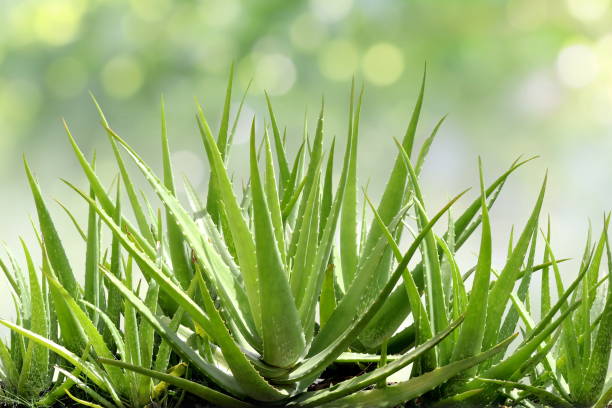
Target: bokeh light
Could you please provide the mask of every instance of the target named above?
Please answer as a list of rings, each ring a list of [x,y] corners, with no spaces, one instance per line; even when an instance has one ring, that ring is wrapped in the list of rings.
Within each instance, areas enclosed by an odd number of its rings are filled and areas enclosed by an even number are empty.
[[[101,77],[105,90],[113,97],[121,99],[130,97],[139,90],[143,83],[144,79],[143,69],[135,58],[128,56],[116,56],[107,63],[102,70]]]
[[[568,9],[573,16],[586,22],[590,22],[602,18],[607,12],[610,6],[610,0],[567,0]]]
[[[597,56],[590,45],[584,44],[573,44],[567,46],[560,51],[557,62],[559,76],[562,82],[566,85],[573,88],[580,88],[590,84],[597,76],[599,69],[599,64]]]
[[[339,81],[350,79],[357,71],[359,60],[359,56],[357,48],[351,41],[341,39],[338,39],[327,42],[322,48],[319,55],[319,66],[323,75],[328,78]]]
[[[398,80],[404,69],[403,55],[400,49],[395,45],[388,43],[379,43],[370,47],[364,55],[362,65],[365,78],[372,83],[376,85],[383,86],[392,84]]]

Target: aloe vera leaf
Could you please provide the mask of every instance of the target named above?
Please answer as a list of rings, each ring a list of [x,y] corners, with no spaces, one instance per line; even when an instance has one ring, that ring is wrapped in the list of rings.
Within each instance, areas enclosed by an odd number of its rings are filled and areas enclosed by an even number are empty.
[[[429,152],[431,146],[437,134],[439,129],[445,120],[448,115],[444,115],[436,124],[429,137],[424,141],[418,154],[415,166],[415,174],[420,175],[426,158]]]
[[[296,399],[300,406],[314,406],[346,396],[374,384],[400,370],[417,359],[438,344],[459,326],[463,319],[459,319],[458,321],[454,322],[445,330],[384,366],[351,379],[343,381],[328,388],[320,391],[308,392]]]
[[[0,323],[15,332],[26,337],[35,342],[46,347],[51,351],[56,353],[76,367],[81,368],[82,372],[94,383],[99,387],[106,389],[105,384],[102,379],[102,375],[95,366],[81,359],[75,354],[63,346],[56,343],[40,335],[13,323],[3,319],[0,319]]]
[[[191,217],[182,207],[176,198],[162,185],[160,180],[154,176],[151,170],[133,150],[121,139],[115,134],[117,139],[130,155],[165,205],[167,209],[171,211],[173,217],[191,247],[197,255],[199,261],[211,265],[205,269],[215,276],[219,293],[224,297],[225,305],[248,338],[252,339],[257,336],[252,333],[254,324],[250,322],[249,303],[244,303],[244,297],[248,295],[248,286],[246,295],[241,291],[242,287],[235,276],[231,275],[227,266],[207,239],[203,239],[202,232],[197,226]],[[138,264],[144,269],[148,266]],[[258,342],[252,341],[253,345]],[[163,272],[163,262],[161,268]]]
[[[43,294],[30,253],[24,241],[21,240],[22,247],[26,258],[29,280],[31,303],[31,311],[30,330],[44,337],[49,337],[49,330],[47,318],[47,311],[44,301]],[[28,343],[28,353],[31,359],[28,369],[25,368],[23,363],[22,368],[21,378],[29,383],[27,386],[32,388],[37,392],[47,387],[49,378],[49,350],[45,347],[34,342]],[[20,386],[22,381],[20,379]]]
[[[448,324],[448,317],[446,313],[447,308],[445,296],[442,284],[441,270],[436,241],[434,233],[430,230],[425,237],[422,246],[424,254],[423,257],[425,261],[425,278],[426,306],[432,326],[432,332],[435,333],[445,328]],[[415,194],[419,225],[425,225],[429,222],[424,211],[424,200],[419,186],[417,177],[409,158],[408,153],[396,139],[396,143],[406,165],[410,176],[411,183],[411,187]],[[440,353],[444,356],[450,355],[450,343],[444,342],[439,345]]]
[[[110,285],[107,289],[107,302],[106,313],[115,327],[119,327],[122,304],[122,299],[116,288]],[[121,250],[119,241],[116,236],[113,235],[111,239],[111,248],[110,269],[114,275],[121,279],[122,279],[121,261]],[[120,226],[121,224],[121,211],[120,188],[120,182],[118,182],[117,187],[113,218],[116,224]],[[108,344],[112,336],[111,329],[109,327],[105,334],[105,338]]]
[[[375,348],[386,338],[394,333],[411,311],[410,306],[404,288],[398,287],[393,292],[385,304],[364,330],[359,340],[369,348]],[[477,197],[468,207],[460,217],[455,221],[454,226],[456,239],[455,248],[459,249],[480,223],[480,217],[473,220],[481,206],[481,198]],[[510,168],[489,185],[485,192],[489,201],[488,208],[492,207],[509,175],[536,157],[521,161],[517,159]],[[422,264],[418,264],[411,273],[420,291],[423,287],[423,273]]]
[[[102,219],[120,239],[124,248],[134,256],[143,267],[141,270],[157,281],[161,288],[190,314],[194,320],[203,327],[215,329],[215,340],[220,346],[228,363],[234,374],[248,390],[249,394],[262,400],[285,399],[285,394],[269,385],[254,369],[239,349],[224,325],[216,309],[213,314],[215,321],[211,321],[197,304],[151,261],[149,257],[136,247],[126,235],[100,207],[96,205],[96,210]],[[115,277],[105,273],[106,277],[121,290],[123,285]],[[121,291],[125,297],[131,295],[130,301],[133,305],[139,300],[130,292]],[[75,188],[78,193],[87,201],[89,197]],[[150,316],[152,320],[147,320],[155,324],[154,316]],[[139,309],[140,314],[144,311]]]
[[[319,188],[318,183],[311,191],[310,195],[307,199],[307,203],[302,217],[303,219],[301,231],[294,232],[294,234],[299,233],[300,236],[297,242],[297,250],[293,259],[293,267],[290,278],[292,292],[296,300],[296,304],[300,309],[305,301],[305,289],[308,281],[312,278],[315,262],[315,256],[318,245],[319,219],[319,206],[320,200]]]
[[[478,378],[485,383],[490,383],[508,388],[513,388],[520,389],[527,392],[528,395],[532,395],[537,398],[538,402],[548,406],[563,408],[571,408],[573,405],[552,393],[547,391],[544,389],[517,382],[500,380],[482,378]]]
[[[536,229],[545,191],[547,177],[545,177],[535,206],[527,222],[511,255],[495,283],[489,293],[489,298],[495,299],[495,302],[490,302],[487,307],[487,311],[485,329],[483,341],[483,347],[488,348],[497,341],[499,327],[506,304],[515,283],[517,275],[519,271],[533,234]]]
[[[43,199],[40,188],[33,175],[27,162],[24,157],[24,163],[25,169],[35,202],[40,226],[40,230],[44,239],[46,249],[52,266],[66,290],[73,296],[77,298],[80,297],[77,284],[69,262],[59,236]]]
[[[353,112],[354,106],[355,83],[353,78],[351,88],[349,108],[348,137],[351,147],[349,153],[347,183],[342,203],[342,211],[340,217],[340,249],[343,279],[347,288],[355,277],[358,262],[357,211],[357,160],[358,132],[354,129],[353,121],[355,120]],[[359,104],[361,104],[361,95]]]
[[[414,321],[417,322],[417,329],[415,333],[415,338],[421,341],[431,339],[433,335],[429,318],[426,310],[419,295],[417,286],[407,270],[402,275],[407,294],[413,314]],[[397,262],[401,262],[402,256],[400,249],[392,234],[384,223],[368,196],[364,194],[365,198],[371,209],[384,235],[387,239],[388,243],[392,250]],[[435,362],[435,353],[428,353],[427,357],[430,361]]]
[[[233,79],[233,65],[232,65],[229,76],[224,105],[219,132],[217,136],[216,144],[223,160],[226,161],[229,151],[228,136],[229,118]],[[209,179],[206,203],[206,208],[211,217],[216,224],[219,224],[220,220],[219,205],[219,190],[214,173],[211,172]]]
[[[319,306],[319,317],[320,327],[325,326],[337,304],[334,283],[334,265],[333,263],[328,266],[326,271],[323,286],[320,297]]]
[[[509,338],[495,347],[479,354],[466,359],[454,362],[422,375],[400,383],[382,388],[376,388],[372,390],[359,391],[337,400],[322,405],[320,406],[328,408],[353,407],[392,407],[415,398],[429,391],[434,389],[460,373],[488,359],[500,351],[513,338]]]
[[[193,274],[186,256],[184,238],[182,232],[172,216],[170,210],[166,208],[166,223],[168,243],[173,272],[184,289],[188,287]],[[167,132],[164,103],[162,99],[161,106],[161,128],[162,150],[163,172],[164,184],[171,194],[176,195],[174,184],[172,164],[170,158],[170,152]],[[227,133],[227,122],[224,129]]]
[[[279,367],[289,367],[304,353],[305,341],[295,301],[291,291],[274,231],[274,226],[258,167],[255,143],[254,120],[251,129],[250,152],[251,182],[257,263],[259,278],[262,323],[263,355],[264,361],[271,365]]]
[[[321,220],[319,234],[322,235],[325,225],[330,213],[333,200],[333,178],[334,156],[336,139],[333,137],[327,159],[327,162],[323,179],[323,186],[322,191],[320,216]]]
[[[323,145],[323,125],[324,105],[322,104],[317,123],[313,145],[305,177],[305,182],[302,193],[304,197],[309,197],[312,189],[315,187],[315,178],[318,180],[320,169]],[[293,234],[289,244],[287,253],[289,258],[293,257],[297,251],[297,245],[299,238],[299,234]],[[300,231],[302,228],[303,217],[297,217],[295,224],[294,231]],[[297,214],[305,214],[306,200],[302,200],[300,203]]]
[[[362,313],[357,314],[351,321],[349,327],[342,331],[338,336],[334,336],[332,341],[328,342],[321,342],[323,346],[320,351],[314,351],[314,342],[311,348],[311,353],[308,359],[302,364],[298,366],[288,375],[281,379],[277,379],[277,381],[286,381],[293,382],[300,379],[314,378],[335,358],[344,351],[371,318],[380,308],[392,290],[404,271],[407,265],[416,252],[422,239],[433,226],[443,215],[465,192],[464,192],[455,197],[440,210],[430,221],[417,236],[386,284],[380,289],[371,302]],[[315,337],[315,341],[321,335],[322,331]],[[327,328],[330,324],[328,321]]]
[[[98,307],[84,300],[80,300],[82,304],[96,312],[100,317],[104,323],[109,332],[113,342],[116,346],[118,354],[124,359],[126,355],[125,350],[125,344],[123,340],[122,336],[119,330],[108,314]],[[105,339],[106,344],[110,343]]]
[[[59,292],[64,299],[68,307],[86,335],[89,342],[97,355],[113,359],[113,355],[110,351],[102,336],[99,332],[95,324],[78,304],[62,286],[60,282],[56,278],[49,274],[44,276],[50,284]],[[113,387],[123,390],[126,385],[123,380],[123,375],[121,371],[113,367],[106,368]]]
[[[608,279],[608,286],[606,300],[597,332],[595,336],[593,346],[588,357],[588,363],[582,386],[576,393],[576,401],[581,404],[594,404],[603,390],[605,384],[612,347],[612,259],[608,237],[606,233],[605,240],[607,253],[609,274]]]
[[[482,163],[479,159],[480,187],[481,191],[482,231],[478,260],[472,289],[467,306],[465,320],[462,326],[459,330],[459,336],[457,341],[454,346],[452,360],[455,361],[470,357],[480,352],[485,329],[485,319],[483,318],[486,314],[487,309],[492,253],[492,248],[491,229],[485,197],[484,190],[484,178],[482,168]]]
[[[88,210],[88,221],[86,247],[85,262],[85,276],[84,299],[96,306],[100,306],[100,277],[98,267],[100,260],[99,236],[98,221],[95,210],[90,206]],[[92,319],[95,326],[98,322],[97,314],[93,312]],[[90,187],[90,196],[92,200],[96,200],[94,191]]]
[[[282,141],[275,116],[273,110],[270,98],[267,92],[265,92],[266,103],[268,108],[271,123],[272,127],[277,161],[279,168],[279,191],[284,191],[288,182],[291,177],[290,172],[283,141]]]
[[[106,131],[123,181],[140,232],[149,243],[153,242],[154,238],[151,232],[142,207],[140,203],[133,184],[116,144],[112,136],[108,131],[110,126],[96,98],[91,94],[92,99],[100,118],[101,123]],[[64,126],[74,151],[81,165],[87,174],[92,169],[83,156],[65,122]],[[101,201],[108,206],[113,206],[110,200],[105,194],[101,194],[100,189],[102,188],[100,183],[88,176],[93,188]]]
[[[267,132],[267,129],[264,134],[264,139],[265,143],[264,147],[265,151],[265,195],[274,228],[274,233],[283,265],[287,265],[286,252],[282,215],[279,198],[279,194],[276,182],[273,159]],[[284,267],[284,271],[288,273],[288,268]]]
[[[550,266],[546,266],[542,271],[541,277],[540,306],[541,314],[544,315],[550,310],[551,301],[550,286]],[[550,260],[550,254],[547,248],[545,246],[544,251],[544,255],[543,264],[547,264]],[[549,215],[547,225],[547,241],[550,242],[551,238],[551,228],[550,217]]]
[[[124,369],[133,371],[137,373],[169,383],[220,407],[237,408],[250,408],[256,406],[232,397],[228,395],[193,381],[154,370],[147,369],[143,367],[116,360],[110,360],[101,358],[99,361],[104,364],[113,365]]]
[[[57,200],[55,200],[57,203],[64,211],[68,216],[77,231],[83,240],[84,241],[88,240],[86,234],[74,215],[64,204]]]
[[[255,243],[244,217],[235,195],[221,155],[215,142],[203,112],[199,107],[198,122],[202,138],[213,173],[215,174],[220,196],[223,202],[227,215],[232,221],[229,226],[238,261],[243,278],[253,318],[259,333],[262,332],[261,302],[260,297]]]

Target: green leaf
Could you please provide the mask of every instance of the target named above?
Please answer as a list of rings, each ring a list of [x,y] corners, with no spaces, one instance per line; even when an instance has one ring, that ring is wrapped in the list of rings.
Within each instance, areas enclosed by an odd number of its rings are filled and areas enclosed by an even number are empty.
[[[242,290],[242,284],[238,281],[237,276],[232,275],[225,261],[211,243],[215,238],[210,229],[207,237],[183,208],[178,201],[162,184],[158,178],[154,176],[151,170],[133,150],[121,139],[115,134],[116,138],[128,152],[147,179],[165,205],[171,212],[174,219],[205,270],[212,275],[218,292],[222,297],[227,310],[232,314],[234,323],[239,324],[244,336],[248,338],[254,347],[258,343],[254,325],[251,320],[248,304],[244,301],[246,295]],[[147,276],[147,270],[150,266],[151,255],[147,254],[149,263],[144,264],[139,260],[139,266]],[[180,303],[176,298],[167,293],[174,301]],[[165,273],[162,262],[161,268],[165,275],[169,276]],[[99,207],[98,213],[103,212]],[[75,189],[82,197],[82,193]],[[254,252],[248,256],[255,255]]]
[[[452,360],[455,361],[473,356],[480,352],[485,328],[485,319],[487,308],[492,252],[491,231],[484,191],[484,180],[482,168],[482,163],[479,158],[480,181],[482,213],[482,232],[478,260],[474,280],[467,307],[465,320],[460,330],[459,336],[454,346]]]
[[[445,120],[448,115],[444,115],[438,122],[435,126],[429,137],[424,141],[422,146],[417,157],[415,168],[415,174],[420,175],[423,166],[426,158],[429,152],[431,146],[436,136],[438,131],[442,124]]]
[[[33,195],[38,215],[40,228],[45,244],[46,249],[51,265],[58,275],[60,281],[66,290],[73,296],[77,298],[80,297],[77,284],[63,246],[59,236],[41,194],[40,188],[33,175],[24,156],[24,166]]]
[[[342,211],[340,221],[340,249],[343,279],[344,284],[348,287],[355,277],[358,263],[357,209],[357,159],[358,137],[357,123],[362,100],[363,90],[360,94],[356,117],[353,117],[353,110],[355,87],[354,79],[353,79],[350,96],[348,133],[347,137],[350,142],[350,151],[346,154],[349,156],[348,161],[348,170],[347,183],[342,204]]]
[[[102,389],[106,389],[106,385],[102,377],[102,373],[99,372],[98,369],[91,364],[83,360],[63,346],[56,343],[38,334],[3,319],[0,319],[0,323],[15,332],[22,335],[54,352],[76,367],[80,368],[85,375],[95,384]]]
[[[581,388],[576,393],[576,401],[580,404],[590,405],[595,403],[603,390],[608,372],[608,369],[612,347],[612,258],[607,234],[606,232],[605,239],[607,252],[609,276],[608,277],[608,286],[606,300],[597,332],[594,340],[593,347],[588,356],[588,363]],[[606,227],[610,217],[609,215],[606,222]]]
[[[213,404],[220,407],[237,408],[245,408],[256,407],[251,404],[232,397],[193,381],[157,371],[115,360],[100,358],[99,361],[104,364],[113,365],[128,370],[166,382],[180,388]]]
[[[291,173],[290,172],[283,141],[282,141],[275,116],[273,111],[271,102],[268,93],[265,91],[265,96],[271,122],[273,132],[277,161],[279,168],[280,175],[279,176],[279,189],[281,192],[285,190],[288,183],[291,177]]]
[[[343,327],[339,333],[327,332],[332,338],[322,338],[323,328],[316,336],[310,350],[308,359],[288,376],[281,381],[294,381],[305,378],[314,378],[352,343],[374,314],[378,311],[389,295],[417,250],[422,240],[427,233],[442,216],[465,192],[463,192],[454,198],[441,209],[429,222],[415,239],[387,282],[373,297],[369,305],[361,305],[362,309],[354,313],[350,319],[348,327]],[[331,319],[325,327],[331,327]]]
[[[498,332],[503,313],[521,267],[532,236],[537,227],[539,215],[541,209],[545,191],[547,176],[544,181],[534,208],[518,241],[509,259],[500,274],[489,294],[489,299],[495,299],[495,302],[488,302],[484,337],[483,340],[483,347],[488,348],[492,346],[498,339]]]
[[[31,256],[24,241],[20,240],[25,254],[28,269],[31,303],[31,313],[30,330],[38,334],[43,337],[49,337],[49,330],[47,318],[47,311],[43,296],[43,292],[39,282]],[[25,361],[22,367],[20,387],[23,381],[28,381],[27,387],[33,388],[35,394],[48,387],[49,377],[49,349],[32,341],[28,345],[27,355],[31,358],[28,369],[25,368]]]
[[[401,152],[398,152],[391,175],[388,180],[378,208],[378,213],[387,226],[403,205],[407,186],[408,175]],[[409,157],[413,148],[416,130],[422,106],[426,79],[426,70],[424,70],[419,93],[410,121],[402,142],[402,145]],[[363,247],[362,254],[369,254],[377,243],[382,233],[377,223],[373,221],[368,234],[366,242]]]
[[[179,227],[172,216],[171,211],[166,208],[166,224],[169,250],[173,272],[183,288],[186,289],[191,281],[193,274],[186,256],[185,250],[184,237]],[[162,99],[161,106],[161,127],[162,149],[164,184],[171,194],[176,195],[175,191],[172,166],[170,158],[170,152],[167,134],[164,103]],[[225,133],[227,133],[227,124],[225,121]]]
[[[130,178],[123,160],[114,139],[109,131],[110,126],[100,106],[94,96],[91,95],[92,99],[100,117],[101,123],[106,131],[125,187],[140,232],[149,243],[154,243],[154,238],[149,227],[144,211],[140,203],[133,183]],[[82,167],[86,173],[99,200],[106,205],[106,211],[112,205],[111,200],[101,193],[102,186],[96,178],[91,177],[88,173],[93,173],[93,170],[86,160],[76,143],[70,132],[66,123],[64,122],[67,133],[74,151]]]
[[[215,174],[220,196],[228,217],[232,221],[229,226],[238,261],[244,282],[246,291],[254,320],[260,334],[262,330],[262,320],[255,244],[234,192],[221,155],[215,142],[202,110],[199,107],[198,118],[199,128],[213,174]]]
[[[437,248],[437,244],[435,234],[430,230],[425,237],[423,244],[423,257],[425,261],[425,279],[426,305],[433,333],[437,333],[447,327],[448,323],[448,318],[446,314],[447,304],[442,284],[441,268]],[[408,154],[401,144],[396,139],[396,143],[401,153],[408,170],[411,182],[411,187],[415,195],[419,226],[425,225],[429,222],[424,210],[424,200],[418,182],[417,176],[411,163]],[[443,342],[440,346],[441,361],[445,361],[451,352],[449,343]]]
[[[550,406],[562,408],[571,408],[573,405],[559,397],[549,392],[544,389],[516,382],[482,378],[478,378],[486,383],[492,383],[506,388],[515,389],[519,389],[525,391],[527,395],[531,395],[536,398],[537,401],[547,406]]]
[[[493,348],[477,355],[466,359],[454,362],[422,375],[400,383],[382,388],[376,388],[372,390],[360,391],[340,399],[321,405],[323,407],[329,408],[333,407],[337,408],[344,407],[393,407],[406,401],[410,401],[434,389],[460,373],[490,358],[494,355],[502,350],[513,338],[513,336]]]
[[[433,348],[459,326],[463,320],[462,318],[457,321],[452,323],[447,329],[420,345],[386,365],[353,378],[341,382],[321,391],[308,392],[301,396],[297,400],[301,406],[312,406],[335,400],[348,395],[377,383],[395,373],[414,361],[429,350]],[[377,356],[378,360],[381,357]]]
[[[292,295],[275,234],[273,222],[259,172],[257,161],[255,138],[255,125],[254,120],[251,129],[250,152],[251,182],[257,263],[259,278],[261,305],[263,348],[263,358],[266,363],[279,367],[288,367],[295,363],[305,351],[305,341],[295,301]]]
[[[277,187],[272,154],[268,137],[267,130],[264,131],[265,167],[265,195],[268,205],[273,225],[277,245],[283,265],[287,265],[286,253],[283,222],[278,190]],[[288,270],[286,267],[285,270],[288,276]]]
[[[95,210],[90,206],[88,210],[88,223],[85,260],[85,278],[84,299],[95,306],[100,306],[100,275],[98,269],[100,255],[99,254],[100,250],[99,246],[100,242],[97,216]],[[94,325],[97,325],[98,319],[97,315],[94,311],[92,318]],[[95,192],[90,188],[90,198],[95,201]]]

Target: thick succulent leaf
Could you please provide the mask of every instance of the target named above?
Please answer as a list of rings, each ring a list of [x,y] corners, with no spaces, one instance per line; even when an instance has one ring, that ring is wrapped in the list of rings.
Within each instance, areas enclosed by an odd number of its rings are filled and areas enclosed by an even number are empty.
[[[201,109],[199,109],[198,122],[202,138],[208,157],[219,190],[219,194],[228,217],[232,221],[229,226],[238,261],[243,278],[253,318],[260,334],[262,330],[262,321],[255,242],[247,224],[235,194],[222,157],[215,142],[208,124]]]
[[[95,210],[90,206],[88,210],[88,222],[85,261],[85,276],[84,299],[88,302],[96,306],[100,306],[100,284],[101,278],[98,270],[98,266],[100,262],[100,242],[99,223]],[[92,318],[93,323],[97,325],[98,317],[94,311]],[[95,192],[90,188],[90,198],[95,201]]]
[[[62,287],[60,282],[52,276],[48,274],[44,276],[50,284],[61,294],[70,310],[87,337],[89,343],[98,356],[109,358],[115,358],[109,349],[102,336],[99,332],[95,324],[78,304],[76,300]],[[121,390],[127,385],[123,380],[123,375],[121,371],[113,367],[107,367],[106,369],[113,386]]]
[[[388,224],[403,204],[403,198],[405,193],[408,176],[406,167],[404,165],[401,152],[398,152],[392,172],[387,182],[382,198],[378,207],[378,211],[385,224]],[[424,94],[426,75],[426,70],[424,70],[419,93],[410,121],[402,142],[402,146],[410,157],[413,148],[416,130],[421,110]],[[366,243],[363,248],[363,253],[368,254],[375,245],[382,232],[378,227],[377,222],[372,222],[367,238]]]
[[[251,315],[248,304],[243,301],[248,294],[243,293],[242,286],[237,277],[233,275],[221,256],[210,242],[215,238],[202,236],[203,231],[197,225],[174,196],[162,184],[140,157],[121,139],[115,135],[117,139],[128,152],[147,179],[167,208],[200,262],[204,265],[205,271],[211,274],[216,284],[216,289],[222,298],[227,309],[234,317],[234,321],[253,345],[257,345],[255,330],[251,319]]]
[[[538,334],[529,340],[524,342],[519,347],[513,354],[501,362],[482,373],[481,377],[495,379],[508,379],[538,347],[544,343],[547,337],[551,335],[579,304],[579,301],[573,305],[558,318]],[[480,387],[482,384],[475,380],[467,386],[471,389]]]
[[[353,114],[355,83],[353,78],[351,89],[349,108],[348,138],[351,146],[349,154],[347,183],[342,204],[342,211],[340,221],[340,250],[343,277],[343,281],[347,288],[355,277],[358,261],[357,212],[357,159],[358,133],[353,124]],[[361,94],[360,98],[359,107],[361,104]]]
[[[444,115],[437,123],[431,133],[429,137],[424,141],[418,154],[415,166],[415,174],[420,175],[423,166],[426,158],[429,152],[431,146],[437,134],[439,129],[445,120],[448,115]]]
[[[264,138],[265,160],[265,194],[274,228],[274,232],[279,252],[283,263],[285,272],[288,274],[286,250],[283,221],[278,189],[277,186],[273,160],[268,135],[266,129]]]
[[[170,210],[166,208],[166,223],[168,243],[173,272],[183,288],[186,289],[190,283],[193,273],[191,269],[186,255],[185,248],[184,238],[181,230],[174,219]],[[176,195],[174,184],[172,164],[170,158],[170,152],[166,124],[164,103],[162,99],[161,110],[161,127],[162,149],[163,175],[165,186],[171,194]],[[227,122],[224,130],[227,134]]]
[[[226,90],[226,95],[219,131],[217,137],[216,144],[224,161],[227,161],[230,146],[228,138],[229,119],[234,69],[232,64]],[[216,224],[219,224],[221,216],[219,208],[219,202],[220,198],[216,178],[213,172],[209,177],[206,209]]]
[[[561,408],[571,408],[573,405],[552,393],[542,388],[536,387],[521,383],[508,381],[481,378],[479,379],[486,383],[490,383],[510,389],[519,389],[524,391],[527,393],[522,395],[522,399],[526,397],[526,395],[533,396],[529,400],[535,400],[540,403],[549,406]]]
[[[49,338],[49,323],[47,320],[47,312],[42,289],[29,251],[24,241],[20,240],[26,257],[29,279],[31,303],[31,311],[30,330],[45,338]],[[21,378],[29,383],[26,385],[36,391],[42,390],[48,386],[49,366],[49,349],[32,341],[28,345],[28,354],[31,359],[28,369],[25,369],[25,361],[22,366]]]
[[[51,265],[65,288],[73,297],[80,298],[80,293],[74,275],[63,246],[45,203],[39,186],[34,177],[27,162],[24,157],[24,164],[29,183],[32,191],[39,220],[40,230],[42,234]]]
[[[182,290],[168,276],[162,272],[152,260],[138,248],[134,244],[129,238],[100,207],[96,206],[98,213],[102,219],[119,239],[126,250],[144,267],[142,271],[159,284],[161,289],[174,299],[201,326],[211,331],[215,340],[220,347],[233,373],[249,395],[264,400],[284,399],[285,394],[269,385],[255,370],[240,350],[224,324],[216,308],[207,308],[207,314]],[[118,282],[123,286],[115,277],[105,273],[108,279],[119,288]],[[89,196],[75,189],[87,201]],[[130,302],[134,304],[138,299],[132,295]],[[128,296],[123,290],[124,296]]]
[[[608,264],[609,274],[606,301],[601,317],[597,332],[594,339],[593,347],[588,358],[588,363],[582,386],[578,391],[576,397],[576,401],[580,404],[591,404],[595,403],[603,389],[606,380],[612,347],[612,261],[607,234],[605,239],[607,248]]]
[[[408,365],[435,346],[459,326],[463,319],[457,321],[452,323],[447,329],[403,355],[396,358],[388,364],[369,372],[339,383],[331,387],[324,390],[305,393],[296,400],[300,406],[315,406],[326,402],[335,400],[353,393],[385,379]],[[381,356],[376,356],[379,360]]]
[[[372,390],[360,391],[334,401],[321,405],[323,407],[335,408],[346,407],[393,407],[406,401],[412,400],[427,392],[432,390],[464,371],[490,358],[497,353],[501,351],[513,338],[509,338],[495,347],[470,358],[454,362],[429,372],[422,375],[400,383],[382,388],[376,388]]]
[[[118,360],[110,360],[101,358],[99,361],[104,364],[112,365],[160,380],[173,385],[205,400],[219,407],[238,408],[249,408],[256,406],[245,402],[193,381],[154,370],[147,369],[143,367],[129,364]]]
[[[121,177],[123,181],[140,232],[150,244],[155,240],[149,227],[145,213],[139,200],[133,183],[126,168],[125,164],[115,141],[109,132],[110,126],[97,100],[91,95],[95,106],[98,112],[102,125],[107,131],[108,138],[112,148],[115,159],[119,168]],[[86,160],[76,143],[70,132],[66,123],[64,123],[65,128],[75,153],[81,165],[86,173],[93,170]],[[89,176],[92,187],[103,204],[112,205],[110,199],[100,193],[101,185],[96,179],[92,180]]]
[[[402,275],[406,292],[413,314],[413,321],[417,322],[417,329],[415,333],[415,341],[431,339],[433,335],[428,315],[419,293],[418,289],[410,273],[406,270]],[[366,194],[365,197],[371,209],[391,248],[397,262],[401,262],[402,256],[399,246],[394,238],[392,234],[384,223],[378,212]],[[434,357],[435,353],[428,353],[428,358]],[[381,331],[384,331],[384,322],[381,326]]]
[[[403,287],[398,287],[393,292],[383,307],[372,320],[371,324],[366,327],[359,340],[369,349],[373,349],[379,346],[383,340],[393,334],[411,311],[406,292]],[[480,224],[480,218],[476,216],[481,206],[481,197],[477,197],[454,223],[455,234],[456,238],[455,249],[459,249]],[[485,192],[488,200],[488,209],[492,207],[507,178],[516,170],[535,158],[521,161],[515,161],[509,169],[501,175],[491,184],[487,188]],[[423,266],[420,262],[411,273],[420,291],[423,289]]]
[[[460,330],[459,336],[454,346],[452,358],[455,361],[470,357],[480,352],[485,328],[485,319],[487,308],[492,252],[491,231],[484,191],[484,180],[481,161],[480,164],[480,183],[482,202],[482,233],[478,260],[474,280],[467,307],[465,320]]]
[[[329,344],[322,348],[321,352],[314,353],[311,346],[310,356],[305,362],[298,366],[287,376],[280,381],[284,382],[287,381],[292,382],[300,379],[309,378],[313,379],[338,356],[345,350],[372,317],[380,308],[398,281],[410,261],[416,252],[422,240],[427,233],[433,226],[443,215],[465,192],[454,198],[439,211],[430,221],[416,238],[396,268],[385,286],[381,288],[370,303],[364,308],[363,313],[358,313],[351,322],[351,324],[331,341],[323,344]],[[315,340],[321,335],[321,331],[315,338]],[[330,326],[329,321],[326,327]]]
[[[250,150],[251,182],[257,263],[259,278],[262,325],[263,349],[263,358],[266,363],[279,367],[289,367],[304,353],[305,341],[301,323],[284,267],[274,229],[274,225],[258,168],[255,141],[254,121],[251,130]]]
[[[437,244],[434,232],[430,230],[423,241],[423,254],[425,262],[425,279],[426,305],[431,323],[433,333],[437,332],[447,327],[448,323],[448,317],[446,313],[447,307],[447,302],[442,284],[442,280],[440,262],[437,248]],[[411,182],[410,186],[415,195],[418,220],[420,226],[428,224],[428,220],[424,210],[425,205],[419,185],[417,176],[411,163],[408,153],[396,139],[396,143],[401,153],[409,173]],[[441,344],[440,349],[442,356],[450,354],[449,344],[445,342]]]
[[[511,255],[492,288],[489,294],[489,298],[496,300],[493,302],[489,302],[487,306],[487,311],[483,347],[488,348],[492,346],[498,339],[498,334],[502,316],[524,259],[527,250],[532,237],[537,228],[539,215],[541,209],[545,191],[546,183],[546,176],[544,181],[534,208],[518,241]]]
[[[285,190],[291,176],[284,146],[273,110],[270,98],[266,91],[265,96],[270,117],[273,133],[277,161],[279,168],[279,189],[281,192]]]
[[[80,368],[85,375],[95,384],[102,389],[106,389],[105,383],[103,379],[103,374],[99,370],[90,363],[83,360],[75,354],[63,346],[56,343],[40,335],[8,321],[0,318],[0,323],[15,332],[26,337],[35,342],[47,348],[60,356],[76,367]]]
[[[318,182],[308,196],[306,202],[305,211],[302,216],[301,230],[293,232],[300,235],[297,245],[297,250],[293,259],[293,267],[290,278],[292,293],[295,298],[298,308],[304,307],[305,299],[305,290],[309,280],[313,279],[312,273],[314,272],[316,251],[318,247],[319,233],[319,216],[320,192]]]

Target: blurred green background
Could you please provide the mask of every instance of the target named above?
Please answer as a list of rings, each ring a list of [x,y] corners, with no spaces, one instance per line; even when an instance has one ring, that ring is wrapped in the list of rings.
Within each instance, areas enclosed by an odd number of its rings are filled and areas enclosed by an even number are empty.
[[[326,102],[326,134],[344,139],[349,86],[353,74],[366,87],[360,146],[359,178],[373,196],[380,193],[396,152],[392,137],[402,137],[415,99],[425,60],[428,67],[427,94],[418,135],[421,141],[443,114],[450,114],[433,146],[422,178],[431,211],[465,187],[477,185],[477,156],[483,156],[486,173],[490,180],[521,154],[542,157],[515,175],[492,214],[498,261],[502,260],[511,224],[522,225],[534,201],[546,168],[551,178],[545,209],[553,221],[553,243],[562,256],[579,256],[589,217],[599,229],[602,212],[610,209],[612,178],[612,9],[611,0],[319,0],[297,1],[275,0],[0,0],[0,240],[17,249],[17,235],[34,239],[28,217],[35,214],[21,165],[21,154],[26,152],[48,198],[58,198],[84,216],[86,206],[58,179],[62,177],[85,185],[64,133],[60,118],[65,118],[85,152],[98,151],[98,167],[109,182],[114,175],[112,157],[88,92],[94,92],[114,128],[152,163],[159,163],[159,98],[164,94],[177,171],[185,174],[204,191],[207,172],[194,120],[194,97],[202,102],[212,123],[217,125],[230,64],[236,62],[235,104],[251,78],[253,82],[238,131],[231,165],[239,172],[244,168],[246,128],[253,114],[265,118],[264,89],[270,92],[281,124],[287,125],[290,147],[300,138],[305,109],[311,128],[323,94]],[[82,262],[83,244],[57,205],[50,203],[77,269]],[[469,264],[476,258],[469,248],[463,255]]]

